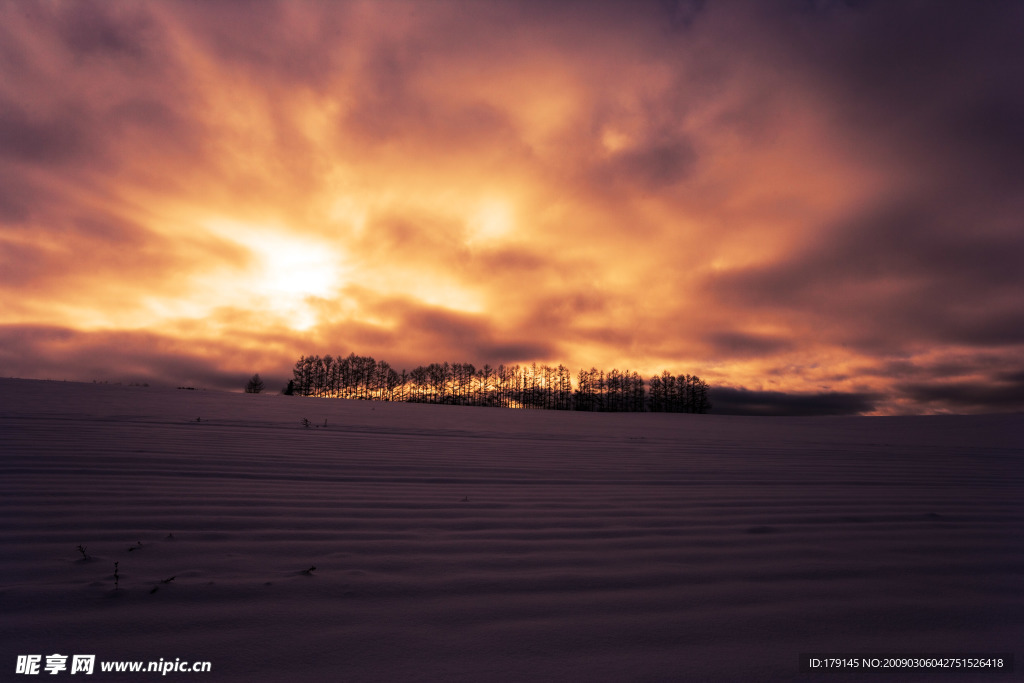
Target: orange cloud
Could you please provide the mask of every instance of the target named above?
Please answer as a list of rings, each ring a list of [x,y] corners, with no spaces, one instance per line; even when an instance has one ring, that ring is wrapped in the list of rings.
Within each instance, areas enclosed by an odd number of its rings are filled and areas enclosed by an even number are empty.
[[[0,330],[11,343],[0,369],[5,374],[89,379],[132,376],[233,387],[252,370],[284,379],[299,354],[358,352],[410,367],[431,361],[532,362],[698,373],[714,385],[768,392],[846,392],[858,410],[911,411],[1011,407],[1022,359],[1019,201],[1021,134],[1012,124],[1024,106],[1007,58],[1020,52],[1003,9],[938,9],[923,20],[904,6],[790,8],[691,3],[672,10],[662,4],[404,3],[85,3],[0,7]],[[950,384],[942,358],[967,358],[958,380],[1001,388],[988,394]],[[953,66],[988,73],[989,90],[949,72]],[[130,370],[111,355],[114,347],[136,355]],[[894,28],[915,23],[913,40]]]

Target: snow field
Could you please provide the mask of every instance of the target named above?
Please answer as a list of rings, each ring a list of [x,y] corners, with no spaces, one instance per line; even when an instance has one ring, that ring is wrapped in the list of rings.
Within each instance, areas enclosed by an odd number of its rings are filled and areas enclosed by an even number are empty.
[[[399,404],[0,379],[0,625],[8,674],[18,654],[96,654],[99,659],[183,659],[212,661],[212,673],[173,675],[213,681],[344,680],[897,680],[849,673],[814,676],[796,670],[800,652],[1013,652],[1024,634],[1024,416],[880,418],[749,418],[711,415],[587,414]],[[943,675],[942,680],[1003,680],[1007,676],[977,673]]]

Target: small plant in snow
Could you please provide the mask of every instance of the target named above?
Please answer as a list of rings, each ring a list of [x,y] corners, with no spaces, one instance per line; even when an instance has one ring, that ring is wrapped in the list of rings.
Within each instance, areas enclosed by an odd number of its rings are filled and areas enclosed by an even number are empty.
[[[164,584],[168,584],[174,580],[177,576],[172,576],[168,578],[161,580],[160,583]],[[159,585],[155,585],[148,593],[152,594],[156,593],[159,589]]]
[[[306,575],[312,575],[312,572],[316,570],[316,566],[311,566],[311,567],[303,571],[302,573]]]
[[[303,418],[302,421],[303,426],[308,429],[311,425],[311,421],[307,418]]]
[[[77,551],[81,553],[83,560],[87,561],[91,560],[91,556],[86,552],[86,547],[80,544],[76,547]]]
[[[118,564],[119,564],[116,560],[114,563],[114,572],[113,576],[115,583],[115,591],[119,590],[119,579]]]
[[[130,552],[142,547],[142,543],[140,539],[135,545],[129,547],[128,550]]]

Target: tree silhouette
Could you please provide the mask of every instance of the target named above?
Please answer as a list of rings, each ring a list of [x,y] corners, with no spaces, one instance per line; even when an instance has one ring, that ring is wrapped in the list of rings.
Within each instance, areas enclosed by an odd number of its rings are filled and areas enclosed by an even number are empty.
[[[636,371],[612,369],[609,373],[595,368],[579,370],[574,384],[570,371],[563,365],[499,365],[495,368],[485,364],[480,370],[469,363],[436,363],[398,372],[386,362],[352,353],[348,356],[302,356],[295,364],[292,378],[282,393],[291,395],[434,403],[515,408],[607,412],[672,412],[705,413],[711,409],[706,382],[695,375],[685,374],[674,376],[668,371],[644,381]],[[246,386],[246,393],[259,393],[264,386],[257,373]]]
[[[259,394],[264,388],[264,383],[257,372],[249,380],[245,387],[245,393]]]

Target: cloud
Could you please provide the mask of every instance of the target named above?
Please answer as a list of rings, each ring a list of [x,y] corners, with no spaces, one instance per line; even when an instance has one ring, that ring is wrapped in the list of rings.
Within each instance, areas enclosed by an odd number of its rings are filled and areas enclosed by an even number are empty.
[[[137,11],[130,5],[115,6],[109,3],[93,2],[82,2],[61,8],[61,12],[54,17],[57,31],[63,45],[78,58],[107,57],[136,61],[144,59],[150,54],[147,48],[154,39],[152,22],[145,13]]]
[[[241,352],[236,348],[232,350],[235,360],[231,367],[224,363],[223,355],[231,346],[218,341],[197,339],[186,341],[148,332],[84,332],[67,328],[35,326],[6,326],[0,326],[3,350],[0,354],[0,374],[9,375],[13,366],[27,369],[33,377],[45,379],[76,379],[82,381],[136,382],[167,386],[177,384],[201,386],[206,388],[239,389],[244,385],[248,363],[254,364],[261,355],[257,352]],[[220,354],[203,355],[196,352],[196,346],[219,347]]]
[[[371,290],[353,287],[346,290],[345,298],[358,314],[347,312],[317,333],[329,345],[337,344],[331,339],[344,340],[345,347],[333,349],[344,354],[364,348],[374,348],[375,357],[384,359],[396,367],[410,368],[435,362],[470,362],[476,364],[520,363],[532,360],[557,358],[557,347],[525,330],[504,327],[487,315],[461,312],[427,304],[410,295],[381,295]],[[321,302],[328,311],[334,306],[331,300]],[[360,322],[359,318],[372,318],[376,323],[370,324]],[[316,348],[310,348],[302,353],[316,353]]]
[[[0,159],[31,163],[41,165],[58,165],[84,156],[91,152],[81,115],[71,107],[64,107],[46,114],[42,118],[31,115],[16,103],[0,98]]]
[[[993,232],[973,226],[966,217],[923,206],[883,207],[845,219],[839,226],[822,228],[816,241],[776,263],[714,274],[706,282],[710,295],[730,306],[771,308],[783,316],[798,316],[823,323],[820,335],[835,343],[847,343],[868,351],[903,352],[923,338],[935,343],[983,346],[1014,345],[1024,342],[1024,321],[1017,305],[1024,278],[1016,263],[1024,253],[1024,239],[1019,232]]]
[[[287,373],[293,354],[352,351],[411,366],[435,361],[538,362],[697,373],[718,387],[744,386],[765,396],[724,395],[741,409],[786,403],[771,392],[795,394],[793,409],[896,411],[957,409],[1002,409],[1007,385],[986,364],[1020,367],[1022,314],[1022,91],[1019,2],[921,9],[913,2],[653,2],[213,3],[3,5],[0,14],[0,318],[6,329],[69,330],[79,365],[98,373],[118,333],[133,346],[151,333],[182,363],[139,360],[170,372]],[[14,375],[62,367],[46,334],[26,334],[5,361]],[[249,338],[269,344],[276,368],[236,368],[233,353],[255,360]],[[949,386],[991,384],[994,392],[956,400]],[[203,352],[182,352],[199,337]],[[942,375],[958,363],[968,375]]]
[[[800,416],[855,415],[872,412],[879,400],[880,396],[870,393],[851,393],[831,392],[809,393],[787,393],[776,391],[754,391],[743,388],[713,387],[709,393],[714,413],[725,414],[767,416]]]
[[[895,393],[916,405],[923,405],[934,411],[944,411],[956,413],[971,412],[1019,412],[1024,410],[1024,385],[1019,372],[1011,380],[999,382],[943,382],[921,383],[900,383],[895,386]]]
[[[730,357],[742,357],[770,355],[794,347],[793,340],[758,334],[750,334],[733,331],[713,332],[706,341],[708,350]]]

